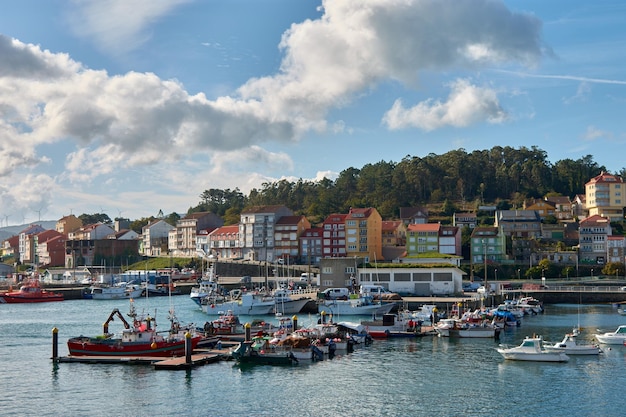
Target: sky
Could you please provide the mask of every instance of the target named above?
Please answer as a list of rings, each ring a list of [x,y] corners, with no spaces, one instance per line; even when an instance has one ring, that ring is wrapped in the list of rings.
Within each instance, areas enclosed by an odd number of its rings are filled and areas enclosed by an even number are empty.
[[[552,162],[589,156],[615,174],[625,166],[626,40],[626,3],[620,0],[367,0],[361,1],[329,0],[5,0],[0,15],[0,227],[56,219],[70,214],[101,213],[132,220],[175,212],[182,214],[200,202],[200,195],[205,189],[239,189],[245,194],[269,181],[335,179],[342,170],[382,161],[400,162],[405,156],[423,156],[461,149],[469,152],[500,146],[541,148]]]

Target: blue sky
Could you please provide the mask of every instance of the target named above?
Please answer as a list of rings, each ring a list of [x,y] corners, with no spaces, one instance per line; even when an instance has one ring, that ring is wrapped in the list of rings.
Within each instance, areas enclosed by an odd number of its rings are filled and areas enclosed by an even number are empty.
[[[267,181],[335,178],[342,170],[384,160],[398,162],[407,155],[420,156],[463,148],[468,152],[500,146],[536,146],[546,151],[550,162],[590,155],[612,173],[624,168],[626,80],[626,4],[621,1],[531,0],[375,0],[356,2],[341,0],[108,0],[6,0],[0,18],[0,226],[58,218],[64,215],[101,212],[133,219],[186,210],[198,203],[201,192],[210,188],[238,188],[245,193]]]

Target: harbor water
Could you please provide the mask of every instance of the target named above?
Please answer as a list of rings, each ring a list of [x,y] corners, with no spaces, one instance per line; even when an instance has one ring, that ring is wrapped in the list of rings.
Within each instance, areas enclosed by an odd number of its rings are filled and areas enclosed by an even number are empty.
[[[568,363],[541,363],[505,361],[495,350],[499,343],[518,345],[525,335],[540,334],[547,340],[557,341],[579,324],[583,329],[581,338],[589,340],[597,329],[611,331],[626,321],[611,305],[547,305],[545,314],[525,317],[520,327],[504,331],[499,339],[451,339],[429,336],[420,338],[377,341],[350,354],[341,354],[330,360],[295,366],[240,366],[231,361],[214,363],[188,370],[173,371],[157,370],[148,365],[57,363],[52,362],[52,328],[58,328],[60,356],[67,355],[66,339],[77,335],[93,336],[102,333],[102,325],[114,307],[128,312],[128,301],[71,300],[57,303],[0,305],[0,380],[3,392],[0,398],[0,414],[4,416],[319,416],[569,416],[624,416],[622,401],[626,375],[626,346],[604,347],[605,352],[598,357],[572,357]],[[201,325],[209,319],[186,295],[135,300],[137,310],[155,315],[160,329],[166,330],[168,310],[173,306],[181,322]],[[315,316],[298,316],[299,325],[305,325],[317,320]],[[121,329],[120,321],[110,324],[111,332]],[[356,317],[342,317],[335,320],[360,320]]]

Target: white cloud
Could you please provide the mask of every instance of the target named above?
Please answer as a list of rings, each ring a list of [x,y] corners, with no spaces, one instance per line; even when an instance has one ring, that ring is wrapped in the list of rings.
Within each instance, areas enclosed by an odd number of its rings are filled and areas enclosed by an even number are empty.
[[[612,139],[613,135],[611,132],[605,131],[599,129],[594,126],[588,126],[587,130],[583,133],[582,138],[587,141],[593,141],[601,139]]]
[[[270,166],[281,172],[293,170],[293,162],[287,153],[265,151],[263,143],[296,141],[309,130],[337,132],[346,129],[341,121],[328,125],[325,117],[330,109],[343,106],[377,86],[378,82],[392,80],[414,87],[422,70],[476,69],[482,66],[516,63],[532,65],[542,57],[541,21],[529,15],[510,12],[503,3],[490,0],[459,0],[452,2],[429,0],[372,0],[367,2],[323,1],[323,17],[294,24],[283,35],[279,45],[285,56],[276,75],[251,79],[239,88],[236,95],[209,100],[202,94],[190,95],[179,81],[162,80],[154,74],[132,72],[112,76],[105,71],[88,69],[65,54],[56,53],[0,35],[0,154],[0,176],[20,180],[19,170],[34,169],[51,162],[55,167],[64,162],[60,175],[46,177],[49,182],[71,180],[77,187],[98,178],[112,185],[112,175],[150,166],[150,171],[140,171],[141,178],[150,178],[157,166],[170,175],[162,164],[176,163],[187,168],[202,159],[209,165],[199,170],[226,185],[241,180],[241,188],[256,186],[271,174],[257,174],[253,166]],[[104,2],[75,0],[74,29],[104,49],[130,51],[149,38],[149,26],[188,0],[115,0]],[[386,117],[391,128],[414,126],[430,130],[448,125],[461,126],[484,120],[499,122],[504,116],[493,90],[458,81],[446,103],[428,101],[406,110],[398,100]],[[60,161],[44,153],[60,142],[76,144]],[[5,190],[0,192],[0,198],[14,198]],[[239,167],[237,159],[255,163]]]
[[[452,2],[421,0],[399,2],[394,0],[379,0],[364,2],[327,1],[323,3],[324,15],[321,19],[295,24],[284,34],[280,45],[285,54],[279,75],[250,80],[238,90],[245,100],[259,100],[272,115],[285,115],[302,129],[326,129],[324,117],[330,107],[342,106],[351,100],[355,94],[373,87],[381,80],[397,80],[410,85],[414,84],[420,71],[459,68],[475,69],[484,66],[519,62],[529,65],[536,64],[542,55],[543,47],[540,40],[541,24],[537,18],[529,15],[510,12],[503,3],[492,1],[461,0]]]
[[[429,131],[446,126],[463,127],[477,122],[484,121],[491,123],[499,123],[505,120],[506,114],[500,105],[495,90],[488,88],[483,88],[472,85],[466,80],[458,80],[451,85],[452,90],[446,102],[428,100],[410,108],[405,108],[400,100],[396,100],[393,106],[383,117],[383,123],[393,130],[410,127],[414,127]]]
[[[148,29],[149,25],[162,18],[172,10],[191,0],[109,0],[105,1],[91,0],[73,0],[73,7],[68,17],[68,22],[78,36],[91,38],[101,48],[109,53],[115,54],[129,52],[138,47],[151,37]]]

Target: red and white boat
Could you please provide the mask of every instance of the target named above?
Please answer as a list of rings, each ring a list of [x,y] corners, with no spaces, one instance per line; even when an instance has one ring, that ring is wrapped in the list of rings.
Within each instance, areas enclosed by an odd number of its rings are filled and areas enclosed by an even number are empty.
[[[181,328],[177,321],[172,320],[172,324],[169,331],[158,333],[156,329],[156,320],[148,315],[144,317],[138,317],[131,299],[131,307],[128,316],[132,318],[132,325],[126,320],[117,308],[113,310],[103,326],[103,335],[92,337],[79,336],[68,340],[68,346],[69,354],[73,356],[105,356],[112,357],[135,356],[164,357],[185,356],[186,333],[193,330]],[[118,338],[109,332],[108,325],[117,316],[125,326]],[[190,338],[191,350],[195,349],[201,339],[200,335],[192,334]]]
[[[64,294],[48,291],[42,288],[38,279],[30,279],[32,280],[25,281],[19,290],[0,293],[0,303],[38,303],[45,302],[64,301]]]

